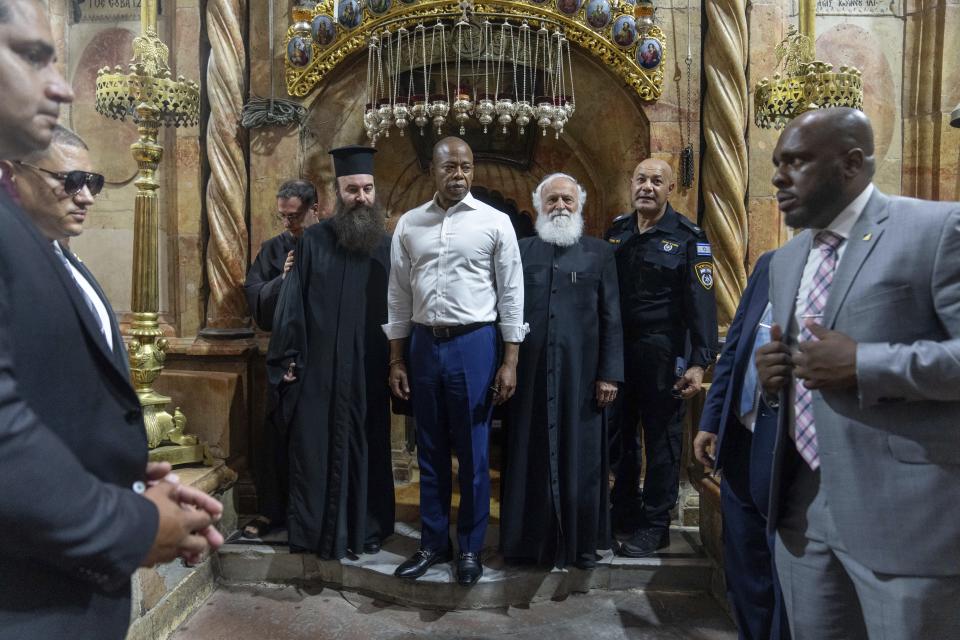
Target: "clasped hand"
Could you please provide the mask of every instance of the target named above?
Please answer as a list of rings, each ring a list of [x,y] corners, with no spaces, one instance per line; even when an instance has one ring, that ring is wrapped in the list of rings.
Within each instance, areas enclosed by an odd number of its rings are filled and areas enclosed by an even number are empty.
[[[816,339],[800,342],[794,350],[782,341],[782,328],[775,323],[771,328],[771,341],[757,350],[756,361],[759,382],[766,393],[772,395],[778,393],[792,377],[802,380],[807,389],[842,389],[856,386],[856,358],[857,342],[842,332],[828,329],[812,320],[807,320],[806,326]]]
[[[223,507],[219,501],[198,489],[180,484],[177,476],[171,472],[171,464],[164,462],[160,463],[150,462],[146,469],[147,490],[143,495],[156,506],[159,515],[157,530],[153,544],[141,566],[149,566],[170,561],[177,557],[183,558],[188,564],[197,564],[206,552],[215,550],[223,544],[223,537],[214,525],[222,516]]]

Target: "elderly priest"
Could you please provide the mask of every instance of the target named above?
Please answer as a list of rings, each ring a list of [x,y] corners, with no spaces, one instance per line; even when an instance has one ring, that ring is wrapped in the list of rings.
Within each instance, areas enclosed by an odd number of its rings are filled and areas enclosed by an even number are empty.
[[[509,405],[501,519],[501,546],[505,559],[561,567],[572,564],[584,569],[595,566],[597,549],[610,548],[605,407],[617,397],[617,383],[623,380],[622,336],[616,263],[612,246],[598,239],[582,236],[585,192],[571,176],[554,173],[543,180],[532,196],[537,213],[536,236],[519,241],[524,273],[524,318],[532,330],[520,349],[516,393]]]

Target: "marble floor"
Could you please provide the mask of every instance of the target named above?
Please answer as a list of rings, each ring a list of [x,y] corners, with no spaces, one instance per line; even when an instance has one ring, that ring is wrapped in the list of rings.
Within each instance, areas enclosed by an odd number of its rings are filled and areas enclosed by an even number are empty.
[[[730,619],[709,595],[634,591],[594,592],[526,606],[479,610],[433,611],[385,603],[367,596],[320,587],[268,586],[245,586],[241,587],[221,587],[172,636],[173,640],[356,640],[468,639],[507,638],[513,640],[618,640],[622,639],[733,640],[738,637]]]

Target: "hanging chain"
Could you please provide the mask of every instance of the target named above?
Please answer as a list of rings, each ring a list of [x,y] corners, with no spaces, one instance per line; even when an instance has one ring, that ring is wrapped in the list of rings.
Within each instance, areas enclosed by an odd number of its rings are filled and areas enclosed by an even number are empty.
[[[685,144],[681,150],[680,163],[680,178],[681,186],[685,188],[692,187],[694,180],[694,156],[692,136],[692,55],[690,2],[688,0],[686,13],[687,25],[687,53],[685,61],[686,67],[687,91],[686,100],[687,104]],[[681,122],[681,143],[683,143],[684,136]]]

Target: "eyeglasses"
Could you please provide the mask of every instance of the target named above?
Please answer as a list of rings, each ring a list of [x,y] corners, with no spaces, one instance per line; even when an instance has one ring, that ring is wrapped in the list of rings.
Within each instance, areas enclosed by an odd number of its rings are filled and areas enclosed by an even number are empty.
[[[296,222],[303,219],[306,215],[306,211],[304,211],[299,213],[285,214],[278,213],[274,215],[278,221],[282,223],[283,221],[292,222]]]
[[[89,189],[91,196],[96,196],[102,189],[105,183],[105,179],[103,175],[95,173],[77,170],[65,172],[55,172],[22,162],[17,163],[21,165],[50,175],[62,182],[66,193],[72,196],[76,194],[85,186]]]

